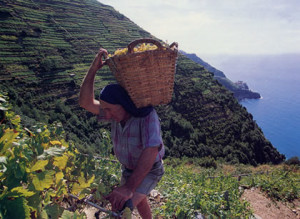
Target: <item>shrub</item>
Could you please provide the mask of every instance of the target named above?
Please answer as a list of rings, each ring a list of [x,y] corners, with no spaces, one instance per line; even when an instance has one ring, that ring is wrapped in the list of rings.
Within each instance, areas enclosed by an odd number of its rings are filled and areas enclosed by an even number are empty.
[[[285,162],[287,165],[296,165],[300,166],[300,162],[299,157],[295,156],[290,158]]]

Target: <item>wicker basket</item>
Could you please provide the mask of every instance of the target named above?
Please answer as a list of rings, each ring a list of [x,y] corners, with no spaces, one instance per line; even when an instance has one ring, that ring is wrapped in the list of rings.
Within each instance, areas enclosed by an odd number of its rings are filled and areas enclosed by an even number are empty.
[[[125,55],[111,57],[106,62],[113,73],[117,81],[122,87],[126,89],[129,95],[135,104],[137,108],[145,107],[150,105],[155,106],[162,104],[166,104],[171,101],[174,84],[174,77],[176,65],[177,55],[178,54],[177,43],[173,43],[170,47],[167,48],[161,45],[161,43],[152,39],[140,39],[132,42],[128,45],[128,53]],[[141,52],[134,52],[134,47],[141,43],[151,43],[159,47],[155,50],[148,50]]]

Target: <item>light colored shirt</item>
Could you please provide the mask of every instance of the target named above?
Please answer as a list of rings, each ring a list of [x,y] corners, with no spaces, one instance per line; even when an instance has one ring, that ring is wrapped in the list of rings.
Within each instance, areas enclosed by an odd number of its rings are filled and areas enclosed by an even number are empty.
[[[154,108],[148,116],[139,118],[137,117],[131,117],[126,123],[124,127],[121,126],[121,124],[114,121],[112,121],[111,132],[115,155],[122,165],[129,169],[134,169],[142,152],[145,148],[152,147],[159,147],[159,152],[157,156],[155,161],[159,161],[164,155],[165,151],[161,135],[161,129],[159,119],[157,114]]]

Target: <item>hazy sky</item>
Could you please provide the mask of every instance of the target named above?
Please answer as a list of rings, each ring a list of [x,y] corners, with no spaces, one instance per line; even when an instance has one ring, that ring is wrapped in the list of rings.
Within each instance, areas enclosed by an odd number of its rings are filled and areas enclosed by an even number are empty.
[[[179,43],[179,48],[187,52],[201,55],[240,54],[267,54],[290,53],[300,53],[300,0],[177,0],[98,0],[102,3],[113,6],[116,10],[123,14],[135,23],[158,38],[171,43],[175,41]]]

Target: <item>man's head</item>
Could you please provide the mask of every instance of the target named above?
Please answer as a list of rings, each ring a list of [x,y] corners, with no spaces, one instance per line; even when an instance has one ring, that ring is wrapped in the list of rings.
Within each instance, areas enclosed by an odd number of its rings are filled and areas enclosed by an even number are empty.
[[[130,114],[126,111],[125,110],[120,104],[111,104],[100,99],[100,103],[101,107],[105,114],[105,118],[106,120],[110,120],[112,119],[116,121],[117,122],[127,121],[130,117]]]
[[[135,117],[144,117],[148,115],[152,110],[153,108],[152,106],[140,108],[136,108],[135,104],[133,102],[125,89],[118,84],[110,84],[112,85],[108,85],[104,88],[102,90],[100,94],[100,104],[103,109],[102,104],[107,107],[105,108],[114,111],[118,111],[118,108],[122,114],[122,110],[120,107],[120,105],[123,109],[125,111],[129,114]],[[115,106],[110,106],[112,105],[117,105]]]

